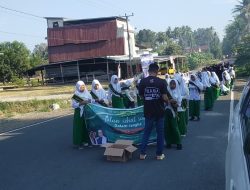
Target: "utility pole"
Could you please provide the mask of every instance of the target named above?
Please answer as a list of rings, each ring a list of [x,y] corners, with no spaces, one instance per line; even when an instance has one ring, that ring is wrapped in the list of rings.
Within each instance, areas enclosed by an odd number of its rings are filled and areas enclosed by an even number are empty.
[[[128,18],[132,16],[134,16],[133,12],[131,15],[124,14],[126,15],[124,17],[126,18],[127,32],[128,46],[129,54],[129,58],[130,72],[132,78],[133,75],[133,71],[132,66],[131,55],[130,40],[129,27],[128,22]]]

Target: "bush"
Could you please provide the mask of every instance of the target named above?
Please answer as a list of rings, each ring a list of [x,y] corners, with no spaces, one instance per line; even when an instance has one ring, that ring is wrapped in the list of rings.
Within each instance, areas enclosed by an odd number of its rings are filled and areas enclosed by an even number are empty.
[[[218,63],[218,60],[214,59],[213,58],[212,54],[208,53],[193,53],[189,55],[188,60],[188,65],[190,70],[192,70],[197,69],[197,68],[206,66]]]
[[[13,85],[17,85],[19,87],[24,87],[24,86],[26,83],[24,80],[16,77],[15,76],[12,80]]]
[[[42,84],[36,79],[32,80],[31,81],[31,86],[34,87],[40,86]]]
[[[70,101],[66,100],[57,99],[54,99],[50,100],[34,100],[15,102],[0,102],[0,109],[2,113],[0,114],[8,116],[12,115],[16,113],[22,114],[24,113],[37,112],[35,111],[42,112],[48,112],[52,110],[48,107],[51,105],[55,103],[59,104],[61,108],[70,108]]]

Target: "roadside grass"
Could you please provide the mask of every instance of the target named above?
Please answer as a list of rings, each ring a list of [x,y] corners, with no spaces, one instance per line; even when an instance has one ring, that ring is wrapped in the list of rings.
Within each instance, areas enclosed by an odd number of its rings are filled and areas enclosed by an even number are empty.
[[[237,65],[236,66],[236,76],[239,77],[249,77],[250,75],[250,63],[245,63],[247,64]]]
[[[9,89],[1,91],[0,92],[0,98],[3,99],[6,97],[28,97],[43,96],[56,95],[69,94],[73,94],[75,90],[75,86],[73,85],[56,85],[52,86],[47,86],[29,87],[25,87]],[[107,88],[108,87],[108,83],[104,83],[103,85],[102,83],[103,88]],[[91,90],[91,85],[87,85],[87,89],[90,90]]]
[[[33,112],[48,112],[53,110],[50,107],[51,105],[55,103],[59,104],[61,110],[62,109],[70,108],[71,102],[70,100],[52,99],[50,100],[35,100],[23,101],[17,102],[19,101],[13,102],[0,102],[0,116],[3,117],[11,117],[18,114],[21,114]]]

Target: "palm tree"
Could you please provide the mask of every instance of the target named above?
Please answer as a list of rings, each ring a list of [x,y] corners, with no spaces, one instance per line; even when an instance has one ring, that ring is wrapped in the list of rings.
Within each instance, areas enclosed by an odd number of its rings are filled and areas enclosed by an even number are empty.
[[[249,33],[250,31],[250,0],[240,0],[238,6],[237,4],[233,10],[233,13],[237,13],[238,14],[237,16],[243,19],[244,19],[246,25],[245,29],[244,29],[246,33]]]

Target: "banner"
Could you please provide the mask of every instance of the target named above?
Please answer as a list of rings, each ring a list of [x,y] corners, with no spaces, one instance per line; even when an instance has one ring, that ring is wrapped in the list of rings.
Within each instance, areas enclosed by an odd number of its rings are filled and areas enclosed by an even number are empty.
[[[142,69],[144,76],[145,79],[149,74],[148,73],[148,69],[150,64],[154,63],[153,55],[151,54],[144,54],[140,56],[141,61]]]
[[[118,139],[133,140],[135,144],[140,144],[141,142],[144,129],[145,121],[143,113],[143,106],[131,109],[120,109],[103,107],[96,104],[89,104],[85,106],[85,115],[86,123],[89,134],[92,144],[96,145],[99,144],[104,144],[107,142],[114,142]],[[150,139],[150,143],[156,141],[156,132],[155,128],[152,132]]]

